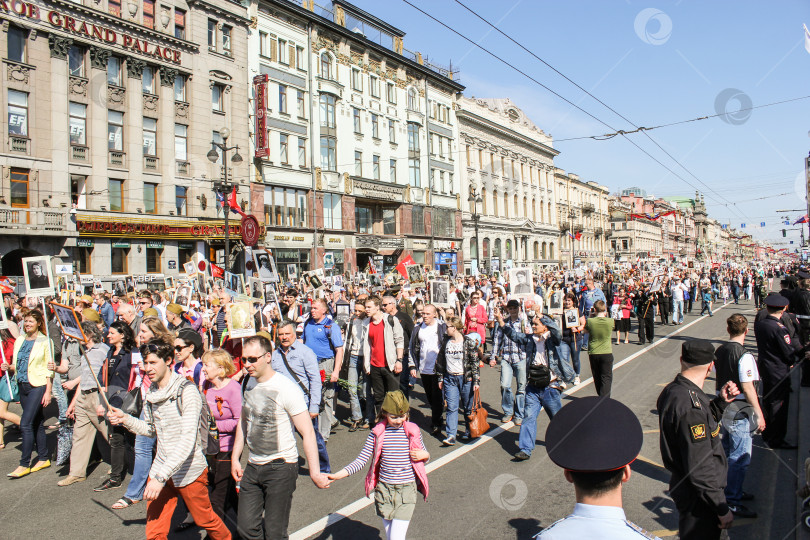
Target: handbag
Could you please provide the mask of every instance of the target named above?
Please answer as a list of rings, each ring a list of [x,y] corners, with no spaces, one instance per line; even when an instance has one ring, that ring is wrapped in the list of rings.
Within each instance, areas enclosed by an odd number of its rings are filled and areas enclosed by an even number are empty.
[[[490,426],[487,420],[488,414],[481,404],[480,394],[479,389],[475,389],[472,407],[469,415],[467,415],[467,422],[471,438],[478,438],[489,430]]]
[[[0,380],[0,400],[9,403],[19,402],[19,390],[16,376],[12,378],[7,372]]]
[[[122,402],[121,409],[124,413],[136,418],[140,417],[143,407],[143,400],[140,387],[136,387],[129,391],[125,394]]]

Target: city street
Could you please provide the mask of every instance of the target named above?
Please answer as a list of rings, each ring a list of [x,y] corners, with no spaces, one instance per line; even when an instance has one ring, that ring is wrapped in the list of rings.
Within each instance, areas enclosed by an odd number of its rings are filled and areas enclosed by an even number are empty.
[[[485,437],[473,443],[442,449],[439,440],[424,434],[431,459],[429,470],[430,497],[427,503],[419,501],[409,531],[409,538],[527,538],[569,513],[574,503],[573,487],[565,481],[561,470],[548,460],[542,444],[548,420],[543,412],[539,418],[538,445],[530,461],[514,463],[518,427],[500,424],[498,369],[482,369],[482,397],[495,427]],[[682,341],[697,337],[712,339],[716,345],[725,339],[725,318],[736,309],[731,305],[719,310],[714,318],[688,316],[684,326],[658,326],[655,344],[643,348],[633,342],[614,349],[616,364],[612,396],[628,405],[639,416],[645,435],[641,456],[632,466],[633,474],[623,493],[627,518],[659,537],[675,537],[677,518],[666,492],[669,474],[661,467],[655,402],[663,386],[675,376]],[[124,493],[122,489],[97,494],[91,490],[104,479],[107,467],[104,463],[91,471],[88,481],[65,488],[55,486],[59,478],[53,468],[16,481],[0,479],[0,496],[4,501],[2,538],[94,538],[143,539],[146,507],[143,503],[124,511],[114,512],[108,507]],[[299,478],[289,527],[291,538],[335,538],[380,539],[380,523],[370,499],[363,498],[364,472],[334,484],[327,490],[317,490],[306,475]],[[793,538],[795,526],[796,451],[768,451],[756,436],[753,460],[746,482],[746,490],[757,496],[749,506],[760,514],[757,520],[738,520],[730,533],[731,538]],[[356,458],[368,432],[349,433],[343,425],[328,441],[334,471]],[[6,431],[7,448],[0,453],[0,470],[12,471],[19,457],[19,433]],[[587,366],[587,356],[583,354],[582,385],[569,391],[566,400],[594,394]],[[412,418],[424,427],[422,394],[417,392]],[[746,302],[736,307],[753,321],[753,303]],[[202,532],[173,533],[172,538],[201,538]],[[796,414],[793,406],[791,430],[795,430]],[[341,419],[347,415],[347,407],[341,402]],[[713,390],[714,380],[707,380],[706,390]],[[55,432],[49,432],[49,443],[55,444]],[[748,345],[756,346],[751,332]]]

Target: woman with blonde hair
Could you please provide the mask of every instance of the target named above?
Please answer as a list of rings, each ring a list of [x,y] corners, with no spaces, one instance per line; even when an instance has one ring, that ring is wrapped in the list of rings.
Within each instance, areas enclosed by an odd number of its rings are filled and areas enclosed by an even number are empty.
[[[208,387],[205,393],[206,400],[217,425],[220,447],[219,452],[214,456],[207,456],[209,467],[209,483],[211,487],[210,500],[215,513],[224,520],[226,503],[230,501],[235,504],[237,495],[234,480],[231,474],[231,458],[234,439],[242,408],[242,397],[240,384],[230,377],[238,371],[229,353],[220,349],[206,351],[202,357],[203,371]]]

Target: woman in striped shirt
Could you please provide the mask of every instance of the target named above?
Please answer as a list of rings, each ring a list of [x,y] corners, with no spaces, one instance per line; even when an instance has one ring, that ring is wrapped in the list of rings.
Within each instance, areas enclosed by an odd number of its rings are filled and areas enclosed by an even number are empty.
[[[427,499],[428,487],[425,465],[430,456],[426,449],[418,426],[408,421],[409,404],[403,393],[398,391],[386,393],[376,425],[369,435],[358,458],[339,472],[327,475],[330,480],[338,480],[362,470],[371,457],[372,463],[366,478],[366,495],[370,496],[373,490],[377,513],[382,518],[387,540],[404,540],[415,507],[417,490]]]

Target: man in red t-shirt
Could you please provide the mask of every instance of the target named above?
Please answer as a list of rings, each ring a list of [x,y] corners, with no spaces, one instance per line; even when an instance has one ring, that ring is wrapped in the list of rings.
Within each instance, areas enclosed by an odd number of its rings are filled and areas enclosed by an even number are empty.
[[[370,297],[365,301],[366,312],[369,318],[366,327],[364,348],[365,352],[366,371],[370,378],[377,411],[379,411],[386,393],[399,389],[399,375],[403,369],[403,363],[404,340],[402,326],[396,317],[384,314],[381,309],[381,300],[377,297]],[[386,337],[388,337],[390,351],[386,351]],[[397,351],[395,357],[391,354],[393,350]]]

